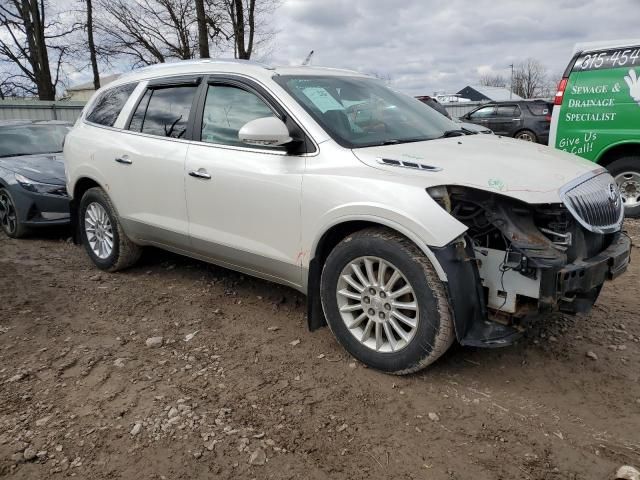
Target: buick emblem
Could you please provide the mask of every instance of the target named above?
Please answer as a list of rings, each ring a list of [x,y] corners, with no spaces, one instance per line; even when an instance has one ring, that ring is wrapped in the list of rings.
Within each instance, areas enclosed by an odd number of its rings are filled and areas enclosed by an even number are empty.
[[[620,197],[620,193],[616,184],[611,183],[610,182],[609,187],[608,195],[610,203],[616,207],[618,206]]]

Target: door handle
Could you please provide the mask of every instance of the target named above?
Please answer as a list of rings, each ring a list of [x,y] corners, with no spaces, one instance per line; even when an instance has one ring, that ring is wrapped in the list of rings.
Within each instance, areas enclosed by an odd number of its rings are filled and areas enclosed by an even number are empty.
[[[205,169],[201,168],[197,170],[192,170],[188,172],[189,175],[196,178],[205,179],[211,179],[211,176]]]
[[[520,120],[520,118],[516,118],[512,119],[514,122],[519,122]]]
[[[124,156],[115,158],[115,161],[119,163],[129,165],[133,163],[125,154]]]

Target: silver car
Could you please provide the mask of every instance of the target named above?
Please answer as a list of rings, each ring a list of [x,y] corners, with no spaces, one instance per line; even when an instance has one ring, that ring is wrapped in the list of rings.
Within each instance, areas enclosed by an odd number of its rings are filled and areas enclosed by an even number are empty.
[[[530,323],[553,309],[569,313],[589,311],[605,281],[626,271],[631,243],[621,232],[623,211],[619,193],[608,172],[565,152],[492,135],[473,135],[417,100],[391,90],[373,78],[350,71],[304,67],[275,68],[250,62],[199,60],[148,67],[123,76],[96,93],[66,140],[64,152],[73,219],[88,255],[99,268],[113,272],[133,265],[148,244],[284,284],[307,294],[310,329],[328,324],[339,341],[353,356],[372,367],[395,374],[413,372],[435,361],[456,340],[464,345],[491,347],[507,345],[519,338]]]

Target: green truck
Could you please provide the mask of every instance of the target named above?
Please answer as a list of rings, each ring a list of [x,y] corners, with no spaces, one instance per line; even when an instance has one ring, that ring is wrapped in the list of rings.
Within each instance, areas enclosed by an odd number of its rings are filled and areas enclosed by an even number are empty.
[[[564,74],[556,93],[550,131],[549,145],[568,152],[576,154],[605,167],[612,173],[620,190],[625,206],[625,214],[629,217],[640,217],[640,39],[636,40],[577,45],[575,53]]]

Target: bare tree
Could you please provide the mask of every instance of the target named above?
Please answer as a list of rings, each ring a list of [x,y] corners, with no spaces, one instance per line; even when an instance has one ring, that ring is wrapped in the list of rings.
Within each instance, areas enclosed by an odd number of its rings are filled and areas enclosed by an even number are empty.
[[[46,0],[3,0],[0,4],[0,29],[3,33],[0,37],[0,63],[5,63],[19,72],[18,77],[25,81],[22,90],[29,91],[28,83],[35,85],[38,96],[41,100],[54,100],[57,87],[61,81],[61,67],[70,48],[65,39],[68,35],[79,28],[78,24],[65,25],[58,14],[49,19],[50,8]],[[50,53],[55,58],[53,68],[50,64]]]
[[[195,57],[197,41],[195,6],[191,0],[98,0],[104,13],[97,25],[105,39],[105,44],[100,47],[104,53],[127,57],[133,60],[133,66],[147,65],[165,62],[170,59],[190,59]]]
[[[205,13],[205,9],[204,0],[195,0],[195,5],[198,29],[198,38],[200,58],[210,58],[209,49],[209,36],[207,24],[207,18]]]
[[[226,3],[230,20],[231,20],[232,30],[234,42],[234,50],[238,59],[250,59],[253,49],[255,30],[255,10],[256,0],[227,0]]]
[[[37,89],[33,83],[23,75],[12,72],[7,72],[0,76],[0,99],[2,100],[13,97],[31,97],[37,94]]]
[[[94,40],[93,25],[93,11],[92,0],[84,0],[86,4],[86,21],[87,43],[92,71],[93,77],[94,89],[97,90],[100,88],[100,80],[98,66],[97,53]]]
[[[479,82],[481,86],[500,87],[507,87],[507,82],[504,77],[500,74],[486,74],[481,76],[480,77]]]
[[[512,91],[516,94],[524,98],[533,98],[545,95],[548,84],[547,73],[547,69],[538,59],[529,58],[516,66],[514,70],[513,79]]]
[[[210,38],[218,42],[223,40],[232,44],[235,58],[242,59],[251,59],[258,48],[268,43],[276,33],[270,26],[268,20],[270,16],[280,4],[280,0],[205,0]]]

